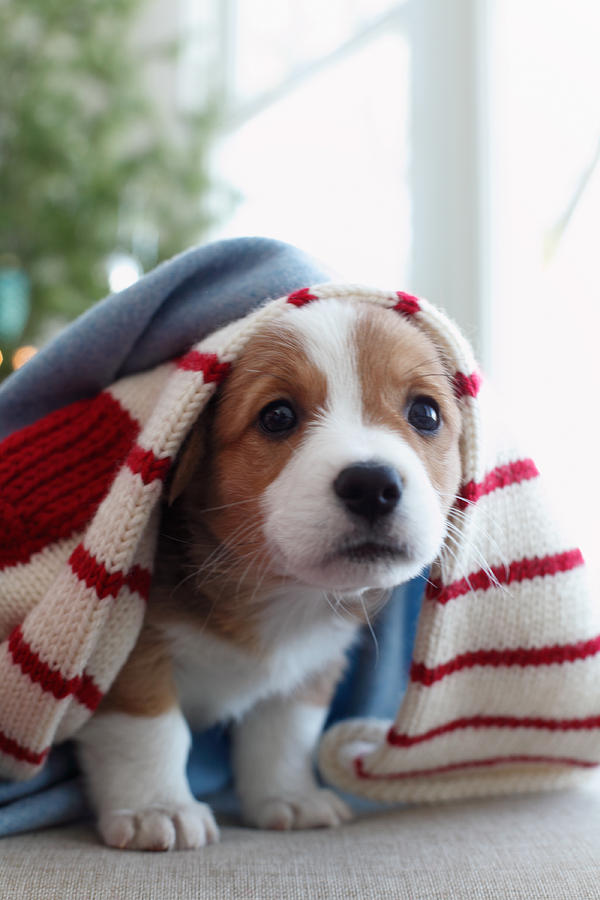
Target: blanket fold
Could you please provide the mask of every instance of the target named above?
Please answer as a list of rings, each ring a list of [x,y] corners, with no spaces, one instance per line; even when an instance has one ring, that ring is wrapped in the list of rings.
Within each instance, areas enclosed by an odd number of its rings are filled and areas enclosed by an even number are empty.
[[[256,330],[279,316],[301,315],[301,307],[333,296],[348,303],[371,303],[404,317],[434,340],[452,366],[454,391],[462,413],[462,486],[451,511],[445,547],[432,568],[419,621],[407,691],[394,721],[358,720],[338,723],[323,739],[319,761],[325,777],[341,788],[381,800],[421,800],[557,786],[575,779],[600,761],[597,682],[600,674],[600,615],[587,593],[583,560],[576,546],[563,536],[544,503],[543,482],[531,458],[513,448],[467,342],[450,319],[429,303],[405,293],[323,281],[319,267],[286,245],[252,240],[227,242],[183,255],[89,312],[0,391],[0,418],[6,436],[0,449],[0,774],[12,778],[30,778],[42,767],[52,745],[72,736],[95,710],[138,639],[150,587],[161,496],[166,477],[185,436]]]

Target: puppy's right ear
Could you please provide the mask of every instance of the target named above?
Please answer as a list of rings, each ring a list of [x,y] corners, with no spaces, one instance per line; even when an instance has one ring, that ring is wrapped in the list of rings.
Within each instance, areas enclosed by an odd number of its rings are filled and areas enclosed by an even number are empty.
[[[193,426],[176,458],[168,490],[167,501],[170,507],[191,481],[200,463],[204,457],[207,449],[208,426],[207,421],[208,416],[203,415]]]

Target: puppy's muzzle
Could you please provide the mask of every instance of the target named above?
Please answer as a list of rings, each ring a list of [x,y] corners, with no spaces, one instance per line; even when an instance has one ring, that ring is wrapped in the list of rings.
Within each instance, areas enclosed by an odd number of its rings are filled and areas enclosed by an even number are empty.
[[[393,512],[399,504],[402,494],[403,483],[401,478],[394,468],[374,461],[368,461],[354,464],[343,469],[336,478],[333,484],[334,492],[349,512],[365,519],[371,524]]]

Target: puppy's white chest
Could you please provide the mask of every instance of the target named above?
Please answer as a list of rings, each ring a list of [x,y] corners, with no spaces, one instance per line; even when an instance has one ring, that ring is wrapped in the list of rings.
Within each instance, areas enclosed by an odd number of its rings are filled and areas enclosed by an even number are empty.
[[[262,698],[275,694],[290,693],[311,674],[323,668],[332,660],[339,658],[352,641],[356,631],[355,623],[332,616],[322,596],[316,608],[310,602],[305,605],[294,602],[297,598],[289,598],[289,603],[275,608],[263,627],[264,653],[252,653],[207,632],[184,625],[170,625],[167,632],[171,643],[180,705],[192,727],[202,728],[223,720],[238,718]]]

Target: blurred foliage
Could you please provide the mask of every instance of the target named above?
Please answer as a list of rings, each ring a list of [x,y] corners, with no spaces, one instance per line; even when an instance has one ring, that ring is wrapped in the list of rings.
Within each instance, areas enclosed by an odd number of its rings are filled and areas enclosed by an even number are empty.
[[[150,51],[132,48],[131,35],[135,18],[146,0],[0,0],[0,257],[26,272],[30,286],[31,311],[21,342],[37,338],[46,319],[71,319],[108,292],[106,259],[113,251],[133,252],[145,270],[200,239],[210,222],[207,198],[212,186],[207,167],[207,151],[218,124],[215,108],[177,120],[176,127],[166,128],[158,107],[144,85],[143,69]],[[157,57],[178,52],[176,47],[164,45],[150,52]],[[0,373],[8,374],[5,346],[5,361]]]

